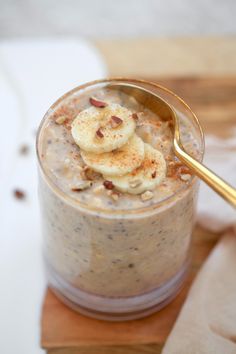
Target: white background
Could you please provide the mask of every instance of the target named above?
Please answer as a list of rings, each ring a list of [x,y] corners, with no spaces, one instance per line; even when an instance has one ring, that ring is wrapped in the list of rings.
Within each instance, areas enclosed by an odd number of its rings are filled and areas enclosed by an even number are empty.
[[[46,284],[43,272],[41,253],[41,237],[37,190],[37,175],[35,149],[35,132],[44,113],[55,100],[68,90],[84,82],[105,76],[106,72],[105,67],[97,51],[87,42],[80,40],[61,40],[50,39],[44,40],[0,42],[0,103],[1,107],[0,124],[0,265],[0,354],[37,354],[43,352],[40,348],[40,326],[41,306]],[[15,187],[26,192],[26,200],[16,200],[13,195]],[[29,154],[25,156],[19,155],[19,148],[23,144],[27,144],[30,148]]]
[[[232,34],[236,33],[236,23],[235,19],[236,9],[236,0],[38,0],[0,0],[0,37],[4,38],[25,36],[29,37],[51,35],[82,35],[91,38],[106,38],[117,37],[171,35],[228,34]]]

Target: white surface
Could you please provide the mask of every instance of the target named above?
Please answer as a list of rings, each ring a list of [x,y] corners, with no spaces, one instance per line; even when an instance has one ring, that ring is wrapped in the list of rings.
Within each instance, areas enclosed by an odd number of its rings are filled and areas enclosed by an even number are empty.
[[[37,197],[37,176],[34,146],[35,142],[35,131],[43,115],[53,101],[68,90],[84,82],[106,76],[106,69],[98,53],[88,42],[80,40],[49,40],[12,42],[0,42],[0,100],[1,104],[0,129],[0,149],[1,153],[0,168],[0,213],[1,217],[0,244],[0,346],[2,354],[30,354],[43,353],[39,346],[40,311],[45,285],[41,256],[41,243],[39,215]],[[24,201],[16,201],[11,193],[16,187],[26,191],[28,198]],[[30,154],[26,156],[20,156],[17,150],[22,142],[30,145]]]
[[[198,207],[198,222],[204,227],[216,232],[221,232],[233,225],[236,233],[236,214],[235,209],[228,204],[212,190],[207,185],[202,182],[201,184]],[[206,136],[206,154],[203,162],[216,173],[223,178],[229,183],[236,188],[236,123],[235,126],[231,131],[232,137],[226,140],[221,139],[213,136]]]
[[[2,38],[6,37],[60,35],[80,35],[98,38],[126,37],[135,36],[182,35],[219,34],[231,34],[236,33],[236,23],[235,18],[236,8],[236,4],[235,0],[125,0],[114,1],[108,0],[73,0],[67,1],[45,0],[36,1],[34,0],[0,0],[0,35]]]

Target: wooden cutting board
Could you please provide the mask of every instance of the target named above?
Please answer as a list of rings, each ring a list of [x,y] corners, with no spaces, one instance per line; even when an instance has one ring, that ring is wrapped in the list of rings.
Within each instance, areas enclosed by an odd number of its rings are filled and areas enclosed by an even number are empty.
[[[153,315],[141,320],[119,323],[112,323],[91,319],[78,314],[66,307],[48,290],[45,296],[42,312],[41,329],[41,345],[51,354],[115,354],[160,353],[164,343],[176,319],[193,280],[202,264],[217,241],[219,236],[196,226],[194,231],[193,258],[190,273],[184,288],[174,301],[164,309]],[[236,77],[230,78],[192,78],[173,78],[154,80],[178,93],[191,107],[198,116],[205,131],[223,137],[230,136],[232,128],[236,126]]]

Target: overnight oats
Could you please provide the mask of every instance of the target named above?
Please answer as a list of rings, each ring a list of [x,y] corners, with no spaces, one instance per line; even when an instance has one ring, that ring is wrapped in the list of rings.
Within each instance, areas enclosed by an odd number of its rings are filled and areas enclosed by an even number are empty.
[[[39,165],[39,195],[41,207],[44,246],[43,250],[49,284],[56,294],[71,307],[81,312],[101,319],[120,320],[139,318],[155,311],[171,301],[181,287],[188,267],[198,185],[196,178],[175,156],[172,149],[173,137],[170,121],[163,120],[161,116],[129,95],[109,84],[119,81],[136,84],[153,91],[173,106],[180,120],[182,142],[186,150],[200,161],[203,153],[203,143],[201,130],[194,115],[182,100],[164,88],[144,81],[115,79],[94,82],[78,87],[62,97],[50,108],[40,126],[37,142]]]

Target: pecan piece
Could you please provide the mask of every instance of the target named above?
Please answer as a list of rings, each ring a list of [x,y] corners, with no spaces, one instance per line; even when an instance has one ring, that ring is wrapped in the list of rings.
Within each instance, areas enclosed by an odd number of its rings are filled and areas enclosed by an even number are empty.
[[[111,116],[111,121],[110,119],[111,126],[112,128],[116,128],[122,124],[123,122],[124,121],[120,118],[116,116]]]
[[[142,183],[142,181],[138,179],[134,180],[129,181],[129,184],[131,188],[135,188],[141,185]]]
[[[96,137],[99,137],[97,138],[101,139],[105,136],[104,135],[102,131],[100,127],[96,132]]]
[[[186,182],[190,180],[191,179],[191,175],[189,174],[181,174],[180,177],[180,179]]]
[[[15,188],[14,193],[15,198],[20,200],[25,199],[25,194],[22,190],[16,189]]]
[[[93,189],[93,193],[95,194],[99,194],[103,192],[105,189],[104,185],[100,185],[98,186]]]
[[[115,201],[117,201],[119,198],[119,194],[118,193],[114,193],[114,191],[111,195],[111,198]]]
[[[92,186],[92,182],[86,181],[85,182],[81,182],[81,183],[77,185],[79,186],[72,187],[71,190],[75,192],[79,192],[84,190],[87,189]]]
[[[98,108],[103,108],[107,106],[107,103],[96,99],[97,98],[91,97],[90,96],[89,102],[90,100],[90,104]]]
[[[153,192],[149,191],[144,192],[142,195],[141,193],[141,197],[142,201],[146,201],[152,199],[154,195]]]
[[[132,118],[136,121],[138,121],[139,117],[138,119],[138,114],[137,113],[133,113],[132,116]]]
[[[156,171],[154,171],[151,176],[153,177],[151,178],[155,178],[156,176]]]
[[[58,125],[62,125],[66,120],[67,119],[65,115],[61,115],[63,116],[59,116],[55,121]]]
[[[114,185],[113,185],[112,181],[105,180],[103,183],[104,187],[109,190],[110,190],[114,189]]]
[[[114,201],[117,201],[119,199],[120,193],[112,190],[107,190],[107,195],[111,197]]]
[[[101,177],[101,174],[93,170],[87,166],[85,166],[81,172],[80,174],[84,180],[88,180],[92,181],[97,180]]]

